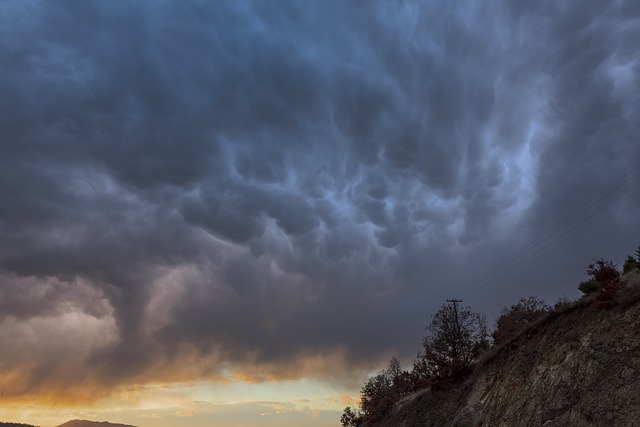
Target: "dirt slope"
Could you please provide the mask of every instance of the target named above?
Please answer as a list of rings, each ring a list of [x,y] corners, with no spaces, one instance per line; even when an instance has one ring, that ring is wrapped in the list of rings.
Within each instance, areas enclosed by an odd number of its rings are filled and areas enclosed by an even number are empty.
[[[394,415],[379,426],[544,426],[549,427],[572,426],[640,426],[640,302],[638,297],[640,287],[628,288],[619,305],[607,310],[598,310],[590,304],[584,304],[549,318],[512,341],[481,366],[466,384],[446,390],[425,392],[399,407]]]

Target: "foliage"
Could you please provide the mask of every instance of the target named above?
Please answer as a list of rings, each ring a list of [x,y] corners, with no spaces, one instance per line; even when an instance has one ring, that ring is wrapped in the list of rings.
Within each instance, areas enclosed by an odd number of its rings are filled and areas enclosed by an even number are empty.
[[[457,376],[466,372],[471,364],[488,345],[486,330],[486,319],[478,313],[471,312],[470,308],[444,304],[436,314],[432,317],[432,321],[428,329],[430,333],[423,341],[423,351],[419,354],[414,370],[417,369],[419,378],[425,378],[438,379]]]
[[[572,305],[572,302],[568,298],[563,296],[564,297],[559,298],[557,302],[555,303],[553,307],[553,311],[561,311],[568,307]]]
[[[347,405],[340,419],[342,427],[355,427],[379,422],[388,416],[397,402],[414,391],[430,386],[441,386],[450,382],[459,383],[462,375],[468,373],[471,364],[490,347],[487,330],[486,318],[481,314],[472,312],[469,307],[461,307],[455,304],[445,304],[433,315],[431,323],[428,327],[429,334],[423,339],[423,349],[418,355],[411,372],[404,371],[396,357],[392,357],[388,367],[369,379],[361,390],[360,412]],[[542,299],[532,296],[521,299],[510,307],[502,310],[492,334],[494,346],[504,342],[531,323],[550,313],[551,309]],[[598,308],[606,308],[611,305],[616,294],[624,285],[620,272],[612,261],[599,258],[587,266],[588,279],[580,283],[578,287],[585,294],[596,293],[595,303]],[[624,273],[640,267],[640,245],[636,251],[637,260],[630,255],[625,262]],[[556,314],[576,304],[563,297],[552,307]]]
[[[357,427],[362,424],[363,420],[362,419],[362,415],[359,411],[355,411],[348,405],[344,410],[344,411],[340,419],[341,426],[346,427]]]
[[[389,366],[386,371],[387,374],[391,382],[391,390],[392,396],[396,401],[411,393],[413,390],[412,381],[412,377],[409,372],[402,370],[399,360],[394,355],[390,361]]]
[[[369,379],[365,384],[361,391],[361,398],[362,420],[370,423],[379,421],[385,417],[391,410],[394,404],[412,391],[411,375],[406,371],[402,370],[399,360],[394,355],[390,362],[388,368]]]
[[[620,277],[620,273],[617,269],[617,266],[612,261],[599,258],[587,266],[587,274],[594,280],[598,282],[602,285],[601,288],[596,291],[596,298],[595,303],[597,308],[607,308],[611,306],[614,296],[623,285]]]
[[[619,279],[620,275],[616,264],[609,260],[605,260],[602,258],[593,260],[595,261],[587,266],[587,274],[593,278],[591,279],[598,281],[605,286],[606,284]]]
[[[601,289],[602,288],[602,284],[596,280],[586,280],[588,281],[584,281],[579,284],[578,289],[585,294],[590,294],[595,292]]]
[[[361,406],[363,413],[363,418],[368,422],[375,422],[382,419],[388,412],[394,403],[391,398],[389,391],[391,385],[385,373],[381,372],[368,380],[365,384],[361,391]]]
[[[596,298],[595,303],[597,308],[607,308],[611,307],[613,303],[613,299],[618,292],[623,286],[623,284],[620,279],[616,279],[616,280],[608,283],[601,288],[596,294]]]
[[[523,298],[509,308],[503,310],[497,320],[493,335],[494,344],[497,345],[504,343],[514,336],[527,325],[536,320],[542,317],[548,313],[550,308],[542,299],[532,296],[527,298]]]
[[[623,265],[623,273],[627,273],[635,269],[640,267],[640,262],[636,261],[633,257],[629,255],[625,261]]]
[[[489,337],[488,326],[486,316],[482,313],[477,313],[479,339],[477,346],[477,350],[478,354],[484,353],[491,348],[492,343]]]
[[[419,390],[425,388],[429,386],[432,380],[431,371],[428,363],[424,357],[423,352],[419,352],[418,356],[414,362],[413,368],[411,372],[411,376],[412,384],[414,390]]]

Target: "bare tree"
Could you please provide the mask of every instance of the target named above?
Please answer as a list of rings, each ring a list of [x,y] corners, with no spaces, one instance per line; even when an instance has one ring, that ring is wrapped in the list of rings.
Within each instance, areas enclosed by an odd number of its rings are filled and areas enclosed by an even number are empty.
[[[523,298],[509,308],[503,310],[497,320],[493,334],[494,344],[498,345],[505,342],[514,336],[525,327],[532,322],[544,316],[548,313],[550,308],[542,299],[532,296],[527,298]]]
[[[442,378],[460,375],[467,371],[470,365],[487,345],[486,326],[486,320],[478,313],[472,312],[469,307],[460,307],[457,300],[452,300],[450,304],[444,304],[432,318],[432,322],[428,328],[429,334],[423,341],[423,350],[418,356],[414,369],[414,375],[426,378]]]

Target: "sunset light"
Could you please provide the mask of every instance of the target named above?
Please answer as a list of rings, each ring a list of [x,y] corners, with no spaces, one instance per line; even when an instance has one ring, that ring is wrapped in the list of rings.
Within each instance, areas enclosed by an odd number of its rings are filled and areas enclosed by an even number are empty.
[[[422,425],[399,409],[430,391],[463,385],[472,400],[471,372],[500,351],[497,319],[510,307],[527,313],[527,322],[510,324],[512,335],[557,310],[592,309],[585,300],[608,309],[618,291],[633,281],[640,226],[640,14],[637,0],[542,2],[538,1],[172,0],[1,0],[0,9],[0,422],[44,427],[99,427],[97,421],[139,427],[351,427],[397,414]],[[448,313],[455,317],[454,342],[437,342],[433,320]],[[632,318],[614,311],[575,315],[612,321]],[[610,275],[585,267],[599,257],[613,261]],[[545,422],[569,408],[572,401],[538,416]],[[557,361],[542,360],[521,365],[549,367]],[[578,354],[570,345],[556,353]],[[465,341],[469,357],[460,366]],[[527,308],[515,304],[530,295]],[[581,396],[575,388],[562,396]],[[442,355],[433,348],[455,349]]]

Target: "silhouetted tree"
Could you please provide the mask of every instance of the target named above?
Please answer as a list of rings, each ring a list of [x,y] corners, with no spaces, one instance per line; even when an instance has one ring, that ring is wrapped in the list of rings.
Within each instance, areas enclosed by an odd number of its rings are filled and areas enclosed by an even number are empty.
[[[353,410],[349,405],[344,410],[340,420],[342,427],[357,427],[361,425],[363,421],[361,413]]]
[[[430,365],[427,361],[424,356],[424,351],[420,351],[414,363],[413,368],[411,372],[411,376],[412,386],[413,391],[419,390],[428,387],[432,380],[432,369]]]
[[[394,401],[397,401],[412,392],[412,385],[411,376],[409,372],[402,369],[399,361],[397,357],[393,356],[386,371],[387,374],[391,383],[391,392]]]
[[[532,296],[527,298],[521,298],[518,302],[507,309],[503,309],[496,322],[495,328],[492,335],[493,335],[494,344],[497,345],[504,343],[514,336],[527,325],[549,313],[549,308],[543,300],[536,297]]]
[[[423,341],[423,351],[419,353],[414,369],[419,371],[413,375],[419,379],[439,379],[458,375],[466,372],[470,364],[476,359],[487,344],[486,327],[486,322],[480,314],[472,312],[469,307],[458,307],[455,303],[451,305],[445,304],[433,315],[431,324],[428,328],[429,334]]]
[[[361,398],[362,420],[368,422],[376,422],[384,418],[391,410],[394,404],[402,398],[413,391],[410,373],[402,369],[400,362],[394,355],[390,361],[388,367],[367,381],[361,391]]]
[[[363,414],[363,420],[367,422],[376,422],[384,418],[393,406],[394,402],[391,392],[391,383],[385,371],[384,371],[369,379],[365,384],[361,391],[361,407]]]

